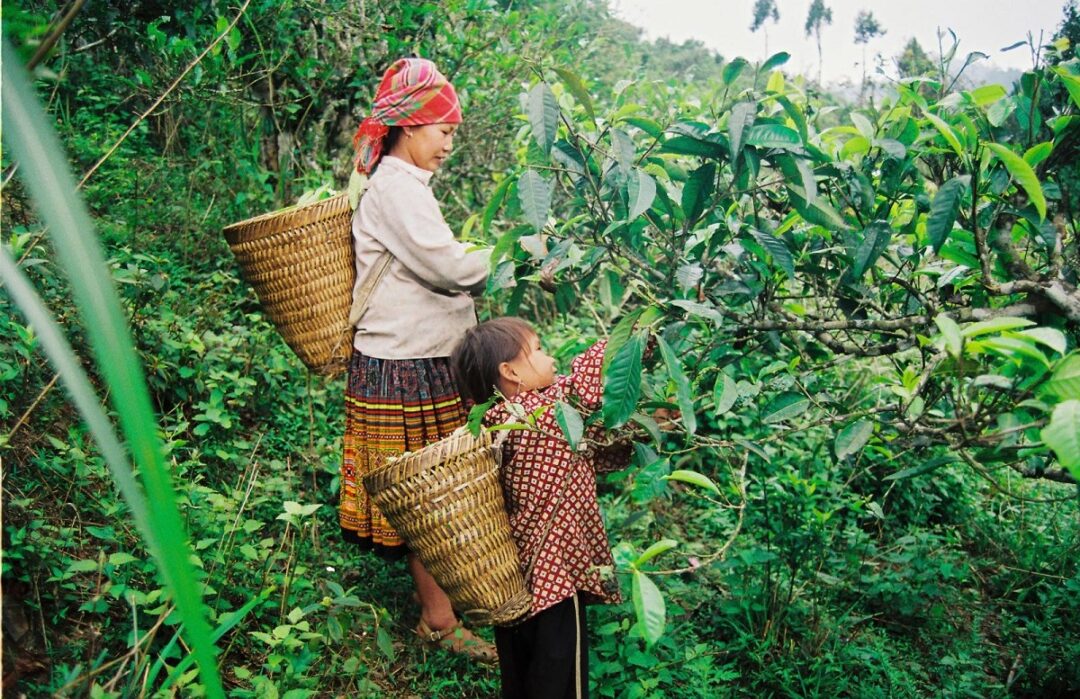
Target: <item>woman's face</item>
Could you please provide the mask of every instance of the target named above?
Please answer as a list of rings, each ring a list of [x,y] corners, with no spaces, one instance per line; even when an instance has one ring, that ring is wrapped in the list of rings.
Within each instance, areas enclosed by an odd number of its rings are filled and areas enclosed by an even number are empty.
[[[395,155],[416,166],[434,173],[449,155],[453,147],[453,140],[459,124],[441,123],[419,126],[403,126],[404,132],[398,142]]]

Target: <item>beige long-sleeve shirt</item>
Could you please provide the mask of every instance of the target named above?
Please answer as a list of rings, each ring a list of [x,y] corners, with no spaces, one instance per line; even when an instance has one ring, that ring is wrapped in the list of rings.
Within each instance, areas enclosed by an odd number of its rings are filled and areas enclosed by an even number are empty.
[[[429,186],[432,173],[390,156],[384,156],[371,179],[352,220],[358,286],[383,251],[388,251],[394,256],[387,273],[373,292],[369,308],[357,325],[353,346],[367,356],[389,359],[400,359],[448,356],[465,331],[476,324],[474,304],[470,293],[482,292],[489,270],[489,250],[468,252],[466,246],[455,239]]]

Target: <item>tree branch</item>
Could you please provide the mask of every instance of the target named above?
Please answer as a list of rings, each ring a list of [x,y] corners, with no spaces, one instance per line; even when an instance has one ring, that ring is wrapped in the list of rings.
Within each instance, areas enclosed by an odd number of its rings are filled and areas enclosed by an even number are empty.
[[[1080,484],[1071,473],[1061,468],[1056,468],[1040,470],[1016,466],[1010,467],[1025,478],[1042,479],[1073,485],[1080,485]]]

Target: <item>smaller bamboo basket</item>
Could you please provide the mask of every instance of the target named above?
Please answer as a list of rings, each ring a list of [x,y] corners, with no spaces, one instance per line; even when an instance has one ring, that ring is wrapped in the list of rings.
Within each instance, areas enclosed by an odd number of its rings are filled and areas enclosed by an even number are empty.
[[[351,353],[353,333],[348,321],[356,275],[351,233],[351,210],[346,192],[331,198],[266,214],[227,226],[224,235],[240,267],[243,278],[254,288],[264,311],[285,341],[307,367],[320,374],[331,375],[345,371]]]
[[[455,609],[476,625],[508,625],[526,614],[531,607],[531,596],[525,586],[516,545],[512,540],[498,472],[501,450],[485,430],[478,438],[463,427],[448,437],[419,450],[388,461],[364,477],[364,485],[375,504],[418,556],[451,600]]]

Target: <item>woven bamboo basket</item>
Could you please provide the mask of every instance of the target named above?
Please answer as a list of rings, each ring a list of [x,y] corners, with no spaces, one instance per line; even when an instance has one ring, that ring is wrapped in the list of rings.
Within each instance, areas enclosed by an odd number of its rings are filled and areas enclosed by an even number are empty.
[[[224,234],[245,279],[255,290],[264,311],[285,341],[305,365],[317,373],[330,375],[345,371],[351,350],[353,331],[348,322],[356,274],[350,224],[352,213],[346,192],[331,198],[266,214],[227,226]]]
[[[516,545],[512,540],[498,473],[500,446],[493,444],[489,433],[483,432],[478,438],[462,428],[452,435],[421,450],[390,460],[364,477],[364,484],[371,498],[448,595],[455,609],[475,625],[505,625],[523,616],[530,610],[531,597],[525,586]]]

